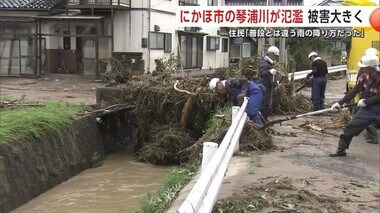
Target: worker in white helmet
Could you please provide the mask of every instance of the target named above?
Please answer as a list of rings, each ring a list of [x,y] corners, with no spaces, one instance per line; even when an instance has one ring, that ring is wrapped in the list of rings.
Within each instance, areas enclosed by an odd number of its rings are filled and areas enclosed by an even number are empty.
[[[311,66],[312,72],[311,72],[306,76],[306,80],[309,80],[311,76],[313,76],[312,83],[311,99],[313,104],[313,107],[314,111],[320,110],[324,108],[325,93],[327,82],[326,76],[328,72],[327,65],[327,64],[321,57],[320,58],[316,52],[311,52],[308,56],[309,60],[312,62]]]
[[[364,55],[373,55],[378,56],[378,50],[374,48],[369,48],[365,50]],[[357,79],[359,78],[362,73],[363,75],[364,70],[363,72],[363,69],[359,68],[358,75],[357,74]],[[380,71],[380,65],[378,65],[374,68],[378,71]]]
[[[239,99],[243,99],[244,97],[248,97],[248,104],[246,109],[247,115],[250,119],[253,122],[259,126],[262,126],[262,122],[259,115],[259,111],[265,92],[265,88],[260,84],[248,80],[244,78],[240,79],[221,80],[218,78],[212,78],[209,84],[209,88],[219,94],[227,93],[233,105],[238,105]]]
[[[265,94],[262,106],[260,110],[266,122],[268,121],[268,117],[272,110],[273,93],[274,85],[274,77],[277,73],[277,69],[274,69],[275,61],[278,59],[280,52],[278,48],[274,46],[270,46],[267,51],[265,56],[259,61],[259,69],[258,74],[260,82],[260,83],[264,85],[265,89]]]
[[[379,139],[378,137],[376,124],[372,124],[374,125],[371,125],[366,128],[367,132],[367,134],[365,134],[366,140],[369,143],[378,144]],[[365,50],[364,55],[373,55],[378,57],[378,50],[374,48],[369,48]],[[358,72],[357,79],[357,81],[364,72],[364,68],[360,67]],[[367,95],[362,92],[360,94],[360,98],[362,98],[366,96]],[[360,109],[357,107],[352,109],[354,110],[354,114],[355,113]],[[376,71],[380,71],[380,67],[379,65],[375,67]]]
[[[379,58],[375,55],[364,55],[361,59],[357,66],[361,67],[365,72],[360,76],[354,88],[350,91],[339,101],[330,108],[335,111],[340,109],[343,104],[351,101],[358,92],[362,91],[366,95],[362,97],[357,104],[358,107],[360,107],[359,111],[355,114],[351,121],[345,127],[339,141],[337,150],[334,154],[330,154],[330,157],[339,157],[346,156],[346,149],[348,149],[350,144],[353,137],[358,135],[367,127],[373,124],[380,124],[380,71],[376,71],[375,67],[379,64]]]

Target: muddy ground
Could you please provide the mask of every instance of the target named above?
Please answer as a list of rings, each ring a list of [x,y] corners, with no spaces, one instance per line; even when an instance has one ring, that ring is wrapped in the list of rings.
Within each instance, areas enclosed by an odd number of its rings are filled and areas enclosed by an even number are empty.
[[[278,148],[270,152],[262,153],[252,153],[248,156],[242,157],[236,155],[231,162],[220,193],[220,199],[227,198],[236,195],[241,198],[263,197],[267,204],[261,212],[266,212],[292,210],[297,210],[301,212],[380,212],[379,169],[379,145],[366,143],[362,134],[355,138],[348,152],[348,156],[344,158],[331,158],[327,155],[334,151],[338,140],[335,136],[297,127],[308,120],[316,123],[331,120],[326,116],[316,116],[311,118],[294,121],[273,128],[282,133],[295,133],[297,137],[285,136],[274,136],[274,142]],[[336,130],[337,134],[342,130]]]
[[[5,96],[28,101],[39,101],[44,102],[51,101],[75,103],[92,104],[96,104],[96,88],[106,86],[106,84],[94,79],[85,78],[69,75],[49,75],[45,77],[36,79],[31,79],[7,77],[0,77],[0,96],[4,97]]]
[[[338,135],[342,132],[342,128],[334,129],[329,129],[324,133],[299,127],[306,122],[318,124],[330,123],[333,114],[328,115],[312,116],[306,118],[285,122],[281,125],[271,127],[283,135],[274,136],[274,143],[277,147],[272,151],[264,153],[251,153],[246,157],[237,156],[233,158],[226,176],[224,180],[219,199],[230,198],[234,195],[243,199],[259,197],[265,205],[259,212],[374,212],[380,212],[380,146],[376,144],[370,144],[365,141],[364,133],[354,138],[348,151],[348,156],[343,158],[331,158],[327,155],[337,149]],[[331,103],[342,98],[345,90],[345,79],[329,81],[326,94],[326,102]],[[310,87],[301,92],[309,96]],[[297,137],[288,136],[290,132]],[[254,211],[255,207],[251,206],[250,210]]]
[[[380,190],[379,186],[380,176],[380,146],[376,144],[370,144],[366,142],[363,133],[354,139],[348,152],[348,156],[343,158],[331,158],[327,155],[336,150],[338,135],[342,132],[342,128],[334,129],[329,129],[324,133],[299,127],[306,122],[320,124],[331,122],[333,114],[312,116],[306,118],[284,122],[281,126],[277,124],[271,127],[281,134],[273,136],[276,148],[269,152],[240,153],[232,158],[220,192],[219,200],[225,204],[218,212],[362,212],[380,212]],[[329,81],[326,93],[326,103],[328,104],[340,99],[345,91],[345,79]],[[178,198],[167,212],[174,212],[178,209],[198,178],[199,173],[181,192]],[[300,91],[306,95],[310,95],[310,88]],[[281,117],[270,117],[271,120],[279,118]],[[237,206],[238,211],[232,207]]]
[[[331,122],[331,114],[284,122],[282,126],[276,125],[272,128],[283,135],[274,136],[274,142],[277,146],[273,151],[262,153],[243,153],[239,156],[233,157],[221,189],[219,199],[229,198],[235,194],[242,199],[251,198],[259,198],[265,204],[260,212],[293,212],[297,210],[301,212],[380,212],[380,190],[379,186],[380,176],[380,150],[379,145],[366,143],[363,134],[355,138],[348,152],[348,156],[344,158],[329,158],[328,154],[335,151],[338,139],[337,135],[341,133],[343,129],[330,129],[328,133],[322,133],[298,127],[307,121],[317,123]],[[105,87],[104,83],[89,79],[64,77],[60,76],[51,76],[39,79],[1,78],[0,83],[0,96],[9,96],[19,99],[46,101],[67,101],[73,103],[95,104],[96,100],[95,95],[97,87]],[[326,102],[330,103],[342,97],[345,90],[345,79],[329,81],[326,94]],[[195,179],[182,192],[169,211],[178,208],[194,183]],[[301,92],[309,96],[310,87]],[[256,209],[256,201],[250,207],[249,211]],[[296,137],[287,135],[292,132]]]

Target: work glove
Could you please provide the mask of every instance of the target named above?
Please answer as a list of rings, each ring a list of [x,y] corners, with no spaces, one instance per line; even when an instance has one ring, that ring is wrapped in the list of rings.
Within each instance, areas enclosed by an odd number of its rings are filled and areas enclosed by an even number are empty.
[[[273,75],[276,75],[277,71],[277,70],[273,68],[268,71]]]
[[[364,103],[365,99],[360,99],[357,104],[358,107],[366,107],[366,103],[365,102]]]
[[[341,105],[337,102],[333,104],[331,108],[331,111],[339,111],[341,109]]]

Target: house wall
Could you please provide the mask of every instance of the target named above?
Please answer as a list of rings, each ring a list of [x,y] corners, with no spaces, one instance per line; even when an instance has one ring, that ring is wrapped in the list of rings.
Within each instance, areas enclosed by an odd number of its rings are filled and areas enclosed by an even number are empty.
[[[179,40],[177,30],[184,30],[184,29],[174,25],[178,2],[177,0],[131,0],[131,10],[116,10],[114,16],[114,52],[138,52],[143,53],[143,58],[145,62],[144,71],[153,71],[155,68],[154,60],[158,58],[168,58],[172,52],[177,56],[179,52]],[[171,53],[164,53],[164,50],[149,50],[149,47],[142,47],[142,38],[148,39],[149,46],[149,32],[154,32],[155,25],[159,26],[162,33],[171,33],[172,37],[172,48]],[[213,51],[206,50],[207,44],[207,40],[205,35],[203,38],[203,64],[202,69],[224,67],[228,67],[228,52],[222,54],[221,49],[222,40],[220,40],[220,46],[219,50]],[[42,33],[46,33],[53,34],[57,32],[62,33],[67,30],[74,34],[77,26],[94,25],[91,23],[75,23],[74,21],[70,23],[70,29],[67,29],[67,22],[61,22],[45,21],[42,26]],[[46,41],[47,57],[54,57],[57,55],[55,51],[60,47],[63,47],[63,37],[59,36],[46,36]],[[99,59],[105,61],[110,57],[111,49],[111,41],[104,38],[100,38],[99,43]],[[204,28],[200,32],[213,36],[219,36],[218,33],[219,28]],[[70,39],[70,50],[66,51],[70,55],[75,55],[76,49],[76,36]],[[111,25],[111,19],[108,15],[104,21],[105,30],[107,35],[110,35]],[[207,0],[199,0],[198,3],[202,6],[207,6]],[[22,15],[28,14],[32,16],[40,14],[37,12],[23,12]],[[51,64],[52,70],[57,69],[57,65]],[[219,0],[218,5],[223,5],[225,1]],[[15,15],[7,11],[3,14],[10,14]]]
[[[4,34],[0,31],[0,76],[7,76],[34,75],[36,66],[35,50],[36,50],[35,40],[36,26],[36,22],[32,22],[25,20],[27,22],[19,22],[5,21],[0,24],[5,23]],[[13,11],[2,11],[0,16],[20,16],[20,14]],[[27,12],[26,15],[31,16],[37,15],[39,13],[33,12]],[[20,49],[18,48],[20,43]],[[10,63],[11,67],[9,68]]]
[[[179,46],[178,39],[178,35],[176,32],[176,27],[172,25],[175,20],[175,15],[171,14],[165,14],[158,12],[152,12],[151,15],[150,31],[154,32],[154,25],[156,25],[160,27],[160,32],[165,33],[171,33],[172,37],[172,43],[171,41],[172,51],[169,53],[164,53],[164,50],[150,50],[150,55],[149,59],[150,63],[148,67],[149,71],[153,71],[155,69],[156,65],[154,61],[155,59],[160,58],[169,58],[171,53],[177,55],[178,53]],[[149,44],[149,40],[148,38],[148,42]]]
[[[164,53],[164,50],[151,50],[141,47],[141,42],[142,38],[148,38],[148,45],[149,43],[149,31],[153,32],[155,25],[159,26],[162,33],[172,33],[172,53],[178,56],[179,48],[179,38],[176,30],[182,30],[184,29],[172,24],[175,23],[175,14],[178,1],[173,1],[151,0],[151,4],[149,5],[149,0],[132,0],[131,5],[132,6],[130,15],[124,11],[117,11],[115,17],[115,32],[114,30],[115,51],[138,52],[143,52],[143,56],[145,63],[144,71],[153,71],[156,65],[153,61],[158,58],[168,58],[170,53]],[[207,43],[206,36],[204,36],[203,55],[203,64],[202,69],[216,68],[223,67],[228,67],[229,56],[229,52],[222,53],[221,40],[220,38],[220,46],[219,50],[213,51],[206,51]],[[200,31],[206,33],[210,36],[218,36],[217,31],[218,33],[219,28],[212,28],[204,28]],[[198,0],[199,5],[207,6],[207,0]],[[219,0],[218,4],[222,6],[224,2],[223,0]],[[149,7],[150,5],[150,15],[149,12]],[[131,23],[130,27],[127,26]]]

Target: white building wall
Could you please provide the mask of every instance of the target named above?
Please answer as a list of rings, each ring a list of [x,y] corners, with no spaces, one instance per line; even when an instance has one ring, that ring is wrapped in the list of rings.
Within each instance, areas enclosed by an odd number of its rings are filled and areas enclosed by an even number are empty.
[[[169,14],[165,14],[158,12],[151,12],[151,16],[150,31],[154,33],[154,25],[156,25],[160,27],[160,31],[158,32],[167,33],[171,33],[172,37],[172,51],[169,53],[164,53],[164,50],[150,50],[149,62],[149,71],[153,71],[155,69],[156,65],[154,61],[155,59],[160,58],[169,58],[171,53],[177,55],[178,53],[178,47],[179,45],[178,40],[178,36],[176,33],[176,29],[174,25],[173,27],[173,23],[175,20],[175,15]]]
[[[174,25],[175,21],[175,13],[177,8],[178,2],[177,0],[151,0],[150,5],[148,0],[131,0],[131,11],[116,11],[114,19],[114,42],[115,44],[114,51],[133,52],[142,52],[145,63],[145,71],[153,71],[156,65],[153,61],[158,58],[168,58],[170,53],[164,53],[164,50],[151,50],[142,47],[142,38],[148,38],[148,45],[149,43],[149,32],[154,32],[154,26],[157,25],[162,33],[172,33],[172,53],[178,56],[179,48],[179,44],[177,30],[184,30],[184,29]],[[203,49],[203,64],[202,69],[216,68],[223,67],[228,67],[229,56],[228,52],[222,53],[222,41],[220,38],[220,46],[219,50],[213,51],[206,51],[207,43],[206,35],[204,36]],[[212,28],[205,28],[200,31],[206,33],[210,36],[216,36],[220,37],[218,33],[219,28],[214,27]],[[207,6],[207,0],[198,0],[199,4],[202,6]],[[224,0],[219,0],[217,5],[223,5]]]
[[[222,38],[228,38],[218,35],[219,28],[215,27],[209,27],[207,28],[203,28],[202,31],[208,33],[208,35],[204,37],[203,54],[203,65],[202,69],[216,68],[227,67],[229,66],[229,52],[222,52]],[[219,39],[219,49],[217,50],[207,50],[207,36],[218,37]]]
[[[128,51],[129,47],[128,44],[130,44],[129,39],[130,41],[130,31],[128,26],[130,25],[129,21],[128,12],[124,11],[116,11],[114,15],[114,51],[117,52],[124,52]]]
[[[148,4],[149,0],[131,0],[131,8],[147,8],[148,6]]]

